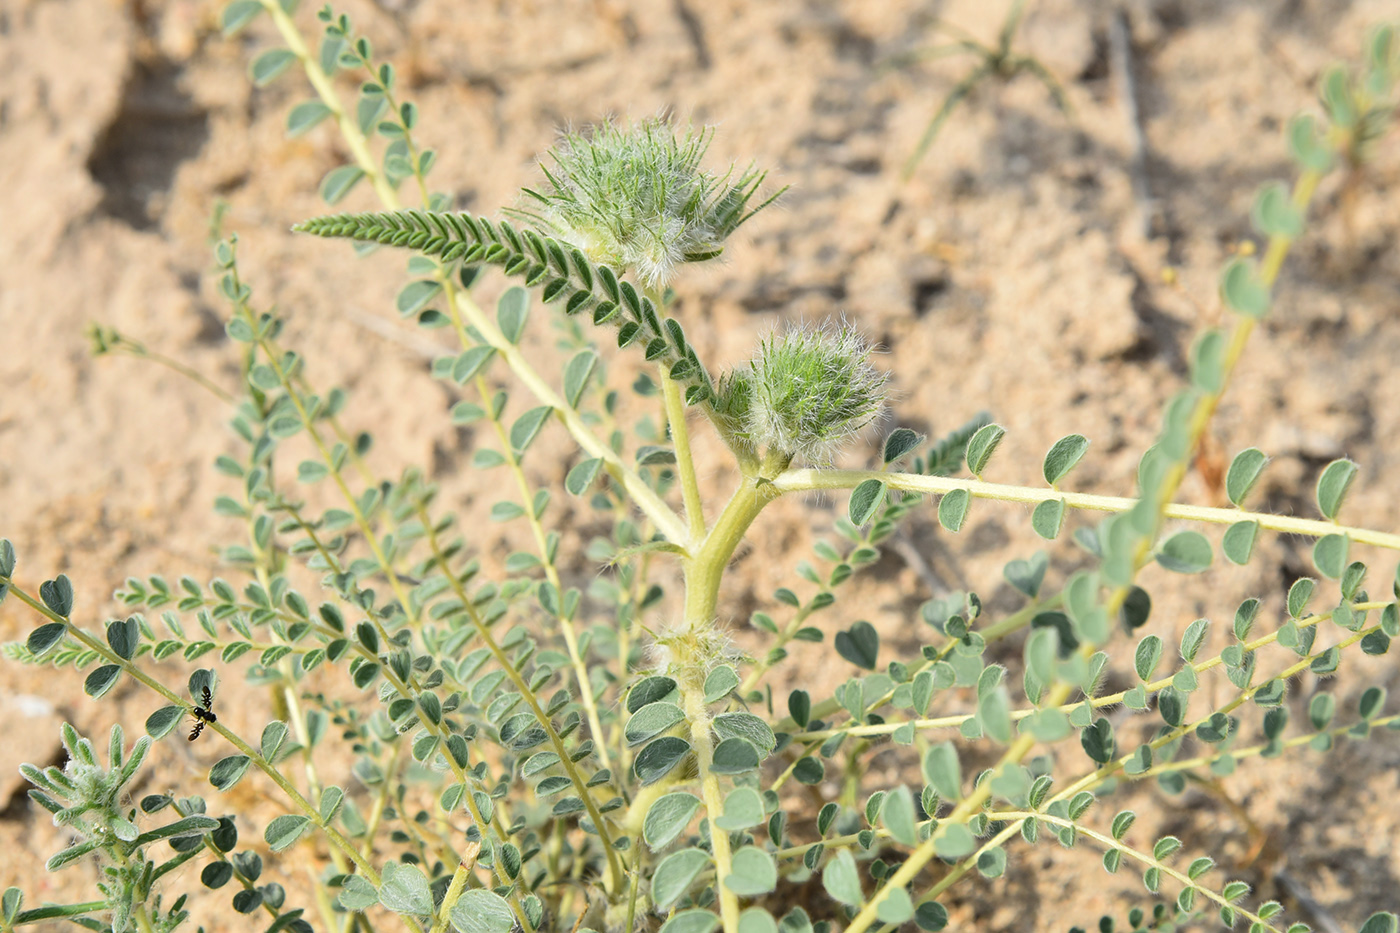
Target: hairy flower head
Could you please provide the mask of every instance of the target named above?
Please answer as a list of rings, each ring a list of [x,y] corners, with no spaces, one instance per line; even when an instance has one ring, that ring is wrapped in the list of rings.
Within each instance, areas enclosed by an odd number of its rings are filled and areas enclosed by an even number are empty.
[[[778,451],[794,459],[824,464],[882,414],[885,405],[887,375],[869,364],[870,345],[855,331],[844,324],[838,328],[796,327],[764,339],[754,360],[721,379],[717,409],[722,425],[751,445]]]
[[[664,286],[681,263],[701,261],[719,256],[727,237],[751,216],[774,200],[777,194],[750,208],[750,202],[766,175],[751,168],[738,172],[732,167],[721,176],[700,167],[713,132],[709,128],[679,132],[663,120],[655,119],[622,126],[608,121],[586,133],[567,132],[550,153],[553,167],[540,165],[547,182],[541,190],[525,189],[526,207],[512,212],[546,233],[578,247],[595,261],[634,271],[651,287]]]

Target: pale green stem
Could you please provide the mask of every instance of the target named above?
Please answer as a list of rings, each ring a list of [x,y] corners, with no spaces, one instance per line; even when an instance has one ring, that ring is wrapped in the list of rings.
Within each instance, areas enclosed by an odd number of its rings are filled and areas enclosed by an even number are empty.
[[[702,504],[686,420],[686,408],[678,383],[670,377],[670,368],[663,364],[659,369],[661,389],[671,433],[681,485],[686,517],[688,521],[691,547],[704,538],[706,529]]]
[[[1036,504],[1048,500],[1062,499],[1069,508],[1122,513],[1136,507],[1138,499],[1082,494],[1043,488],[986,483],[978,480],[916,474],[806,468],[785,471],[772,482],[782,493],[824,490],[851,489],[868,479],[884,480],[891,489],[929,495],[945,494],[955,489],[966,489],[974,498]],[[1162,509],[1164,518],[1228,525],[1241,521],[1257,521],[1264,529],[1316,538],[1335,533],[1344,533],[1354,541],[1400,551],[1400,535],[1326,521],[1306,519],[1233,509],[1171,504]]]

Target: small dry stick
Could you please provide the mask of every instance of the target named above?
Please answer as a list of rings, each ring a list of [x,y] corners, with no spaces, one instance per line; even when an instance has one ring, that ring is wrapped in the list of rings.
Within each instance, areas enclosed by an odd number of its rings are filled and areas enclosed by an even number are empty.
[[[1147,166],[1147,141],[1142,126],[1133,67],[1129,26],[1125,11],[1120,7],[1113,14],[1109,32],[1111,70],[1119,76],[1121,97],[1130,132],[1132,150],[1129,163],[1129,172],[1133,195],[1138,208],[1140,228],[1143,236],[1150,238],[1161,208],[1151,195]]]

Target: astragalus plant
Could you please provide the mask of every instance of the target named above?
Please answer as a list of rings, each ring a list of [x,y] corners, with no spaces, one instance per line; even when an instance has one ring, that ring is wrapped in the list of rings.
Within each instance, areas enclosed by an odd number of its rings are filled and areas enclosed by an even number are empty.
[[[982,419],[933,444],[888,416],[887,381],[856,321],[813,322],[764,335],[748,361],[724,368],[701,358],[672,302],[672,277],[722,254],[732,233],[775,196],[759,170],[706,168],[708,133],[650,119],[567,134],[504,221],[452,211],[426,180],[434,157],[415,141],[417,112],[345,17],[322,11],[325,34],[313,55],[280,5],[236,0],[224,15],[231,30],[266,12],[287,43],[253,62],[259,82],[297,65],[319,95],[291,111],[290,130],[333,118],[355,160],[327,175],[321,193],[332,202],[367,181],[385,210],[307,219],[304,233],[411,253],[398,312],[459,342],[431,371],[462,395],[445,417],[495,441],[473,457],[494,520],[517,528],[520,551],[478,554],[479,533],[437,502],[432,476],[411,467],[394,479],[375,476],[363,458],[370,444],[344,391],[315,384],[316,361],[286,343],[282,318],[240,278],[234,238],[219,243],[215,257],[243,379],[229,409],[239,448],[215,462],[230,484],[217,510],[246,520],[247,539],[222,548],[230,579],[130,579],[117,596],[129,611],[100,627],[78,616],[66,576],[33,586],[8,541],[0,546],[0,595],[30,606],[41,623],[11,658],[84,671],[86,693],[100,701],[123,679],[145,687],[153,709],[133,750],[114,729],[105,769],[87,740],[66,730],[67,768],[25,768],[37,799],[75,838],[48,869],[98,862],[101,898],[72,906],[26,906],[17,887],[5,892],[0,930],[62,915],[97,930],[169,930],[186,917],[185,900],[161,901],[170,870],[194,859],[205,887],[232,889],[231,907],[198,919],[211,928],[386,930],[798,933],[947,927],[950,891],[1036,868],[1035,845],[1087,848],[1108,872],[1139,871],[1148,894],[1127,919],[1135,930],[1221,924],[1254,932],[1306,930],[1216,865],[1209,839],[1143,838],[1110,798],[1114,786],[1148,779],[1175,793],[1196,775],[1241,767],[1286,768],[1290,757],[1400,727],[1384,689],[1348,674],[1348,657],[1385,653],[1400,630],[1394,573],[1371,570],[1354,549],[1400,550],[1400,536],[1342,521],[1357,464],[1338,459],[1320,474],[1316,519],[1274,515],[1246,507],[1268,455],[1252,447],[1235,455],[1224,479],[1230,508],[1178,505],[1177,490],[1252,333],[1270,311],[1273,286],[1323,176],[1384,127],[1399,65],[1394,31],[1377,31],[1360,72],[1327,74],[1323,117],[1301,116],[1287,128],[1297,180],[1264,186],[1255,203],[1262,258],[1237,258],[1220,278],[1226,322],[1195,340],[1189,380],[1169,402],[1129,498],[1090,497],[1064,488],[1090,441],[1070,434],[1048,450],[1039,489],[992,482],[1001,426]],[[1071,510],[1099,517],[1075,524],[1079,567],[1051,593],[1042,551],[1006,566],[1023,608],[994,614],[971,592],[926,603],[912,649],[888,645],[838,597],[909,515],[926,508],[953,534],[985,498],[1029,505],[1040,537],[1059,538]],[[1215,555],[1243,565],[1259,536],[1282,533],[1312,537],[1316,574],[1292,581],[1286,604],[1217,605],[1169,646],[1138,572],[1154,560],[1190,589]],[[849,492],[847,512],[770,611],[735,620],[717,612],[734,551],[776,498]],[[203,785],[129,801],[121,790],[182,723],[225,752]],[[286,809],[239,849],[239,817],[206,817],[206,802],[243,781],[262,781]],[[585,557],[598,573],[585,593],[565,571],[564,496],[593,511]],[[792,641],[828,645],[830,669],[850,674],[828,695],[787,669]],[[701,481],[690,440],[698,431],[717,435],[739,478],[718,496]],[[264,858],[303,860],[317,871],[305,904],[260,878]],[[239,736],[216,710],[272,699],[260,736]],[[470,292],[484,274],[513,282],[489,314]],[[865,762],[893,749],[903,763],[901,781],[874,780]],[[329,73],[355,69],[363,83],[353,108],[337,98]],[[1130,658],[1136,681],[1109,693],[1102,677],[1114,656]],[[1337,676],[1339,688],[1292,701],[1303,672]],[[98,350],[149,355],[137,342],[98,327]],[[835,469],[834,457],[869,449],[876,469]],[[657,413],[633,438],[617,424],[641,406]],[[534,328],[564,349],[559,361],[522,340]],[[762,647],[750,657],[731,635],[746,623]],[[1376,913],[1362,930],[1395,933],[1395,915]],[[186,686],[168,661],[202,663]],[[400,206],[406,185],[423,207]]]

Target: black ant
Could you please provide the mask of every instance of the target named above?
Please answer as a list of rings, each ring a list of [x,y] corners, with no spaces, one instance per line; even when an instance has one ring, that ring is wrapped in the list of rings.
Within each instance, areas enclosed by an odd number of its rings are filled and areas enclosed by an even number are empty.
[[[214,723],[218,720],[212,709],[212,695],[208,686],[204,686],[202,692],[202,703],[192,707],[190,711],[197,721],[195,723],[187,739],[192,742],[199,736],[207,723]]]

